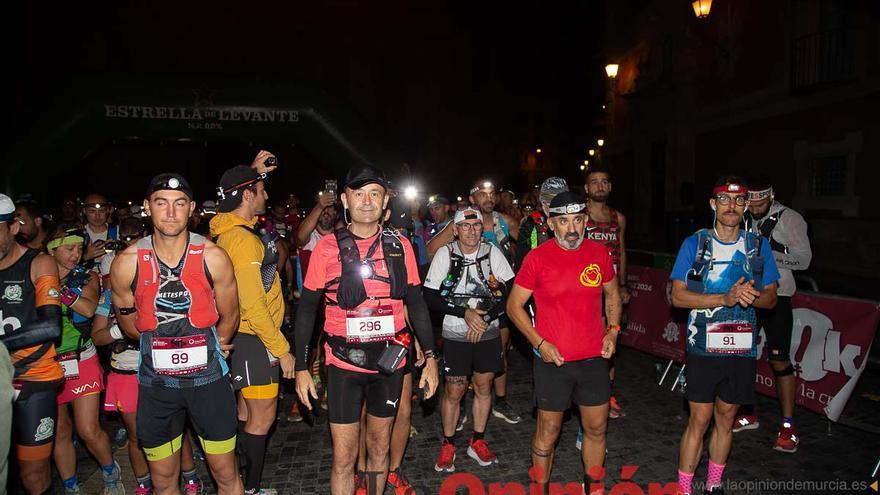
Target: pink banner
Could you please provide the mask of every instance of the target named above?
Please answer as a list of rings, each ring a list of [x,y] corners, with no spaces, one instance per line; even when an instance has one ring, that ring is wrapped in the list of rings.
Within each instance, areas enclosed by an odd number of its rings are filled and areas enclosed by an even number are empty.
[[[796,403],[813,411],[824,414],[833,421],[837,421],[867,363],[867,359],[880,317],[880,308],[875,302],[845,298],[813,292],[799,292],[792,300],[794,321],[792,335],[791,356],[796,375]],[[683,362],[685,355],[684,336],[687,314],[671,307],[671,287],[668,270],[641,266],[629,266],[627,279],[632,297],[626,310],[627,324],[619,339],[621,344],[632,347],[662,358]],[[759,355],[756,391],[775,397],[775,378],[766,361],[765,339],[762,328],[759,337]]]

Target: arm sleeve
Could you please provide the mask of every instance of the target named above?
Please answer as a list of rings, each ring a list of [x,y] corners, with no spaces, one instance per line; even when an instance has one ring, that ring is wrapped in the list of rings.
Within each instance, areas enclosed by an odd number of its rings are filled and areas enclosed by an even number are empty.
[[[60,306],[53,304],[40,306],[36,308],[37,318],[28,325],[11,332],[6,333],[0,337],[0,341],[6,346],[9,351],[14,351],[38,345],[56,339],[61,333],[61,313]]]
[[[315,327],[315,322],[321,299],[322,291],[316,291],[304,288],[296,313],[294,329],[295,370],[298,371],[303,371],[308,369],[309,347]]]
[[[811,262],[812,254],[809,239],[807,233],[807,224],[799,213],[788,208],[780,218],[780,223],[770,236],[775,239],[781,237],[780,242],[788,248],[788,253],[772,251],[778,267],[794,270],[804,270],[808,268]]]
[[[433,332],[427,306],[421,292],[421,287],[418,285],[409,284],[405,300],[405,302],[413,329],[422,347],[425,352],[434,350]]]
[[[289,344],[279,329],[275,325],[268,307],[261,274],[262,246],[253,236],[241,236],[226,248],[232,260],[238,289],[238,293],[242,322],[246,323],[251,331],[259,337],[263,344],[273,356],[279,357],[289,352]]]
[[[462,318],[464,318],[466,308],[454,306],[443,300],[440,294],[439,290],[423,286],[423,297],[429,309],[437,313],[446,314]]]

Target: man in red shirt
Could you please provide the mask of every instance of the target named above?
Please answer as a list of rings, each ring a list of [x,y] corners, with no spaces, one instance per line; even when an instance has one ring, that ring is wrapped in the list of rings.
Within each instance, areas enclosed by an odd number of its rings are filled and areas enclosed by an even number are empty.
[[[564,412],[574,403],[578,405],[585,435],[582,456],[585,472],[584,483],[588,494],[591,476],[595,481],[602,477],[595,470],[604,464],[610,389],[607,360],[615,351],[621,311],[619,288],[611,256],[605,247],[584,238],[586,219],[586,206],[582,197],[575,192],[562,192],[551,201],[548,221],[555,237],[555,242],[544,242],[527,255],[517,276],[507,303],[507,314],[532,345],[536,356],[533,362],[534,391],[538,409],[537,425],[531,448],[536,481],[545,483],[549,481],[555,444],[560,431]],[[523,307],[531,296],[535,298],[536,322],[534,326]],[[606,297],[604,311],[609,323],[607,329],[602,327],[602,294]]]

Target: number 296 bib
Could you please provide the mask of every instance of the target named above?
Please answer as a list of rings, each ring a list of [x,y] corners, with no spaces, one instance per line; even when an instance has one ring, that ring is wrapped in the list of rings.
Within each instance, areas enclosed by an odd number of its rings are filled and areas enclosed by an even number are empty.
[[[389,305],[382,305],[377,307],[361,308],[346,311],[346,340],[349,342],[369,342],[386,341],[392,339],[395,334],[393,308]]]
[[[207,368],[208,356],[207,340],[205,335],[194,335],[186,337],[155,337],[152,341],[152,353],[153,367],[156,373],[166,375],[182,375],[197,372]]]
[[[750,322],[719,322],[708,324],[706,330],[706,351],[710,353],[719,354],[747,354],[751,351],[753,343],[753,328]]]

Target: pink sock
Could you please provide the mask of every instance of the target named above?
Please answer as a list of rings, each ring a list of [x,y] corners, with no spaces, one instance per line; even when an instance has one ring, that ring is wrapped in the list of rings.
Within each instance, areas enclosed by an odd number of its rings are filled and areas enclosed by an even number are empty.
[[[723,472],[726,465],[722,464],[718,464],[714,462],[710,459],[708,464],[707,483],[706,488],[711,489],[715,487],[721,486],[721,481]]]
[[[678,476],[679,492],[686,494],[690,494],[692,491],[692,485],[694,473],[688,473],[678,470]]]

